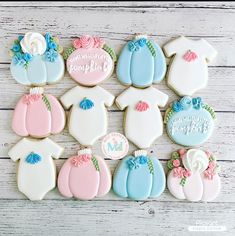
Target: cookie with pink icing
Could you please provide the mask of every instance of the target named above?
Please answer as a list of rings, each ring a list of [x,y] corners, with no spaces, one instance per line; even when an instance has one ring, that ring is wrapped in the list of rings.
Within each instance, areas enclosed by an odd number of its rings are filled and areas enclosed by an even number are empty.
[[[79,155],[73,156],[66,161],[62,167],[59,173],[58,180],[58,188],[61,194],[66,197],[74,197],[83,200],[88,200],[92,199],[96,197],[101,197],[107,194],[111,187],[111,174],[109,169],[104,159],[99,156],[92,154],[91,149],[85,149],[77,151]]]
[[[60,133],[63,129],[65,125],[65,113],[62,106],[59,102],[53,95],[49,94],[44,94],[44,88],[36,87],[30,89],[30,93],[22,96],[18,102],[13,113],[12,128],[15,133],[20,136],[24,136],[24,137],[28,136],[41,138],[49,136],[51,134],[56,134]]]
[[[221,182],[218,173],[221,167],[217,164],[215,156],[209,152],[198,149],[179,149],[181,150],[172,153],[171,159],[167,162],[167,166],[169,170],[167,181],[168,188],[172,195],[178,199],[185,199],[189,201],[213,201],[218,195],[220,191],[221,187]]]
[[[114,62],[116,62],[116,55],[113,49],[111,49],[101,38],[85,35],[78,38],[73,41],[73,46],[66,49],[64,53],[64,58],[66,61],[67,69],[70,75],[74,80],[80,84],[87,86],[92,86],[96,85],[100,83],[111,76],[114,68]]]

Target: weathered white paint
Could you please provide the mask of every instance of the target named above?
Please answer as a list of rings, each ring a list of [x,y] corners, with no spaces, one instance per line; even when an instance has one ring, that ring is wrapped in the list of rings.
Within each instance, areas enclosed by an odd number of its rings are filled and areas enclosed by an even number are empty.
[[[102,235],[188,235],[188,225],[211,225],[227,227],[226,235],[235,235],[235,176],[234,172],[235,162],[235,64],[234,50],[235,32],[234,26],[235,18],[235,2],[106,2],[0,2],[0,40],[1,44],[0,57],[0,235]],[[72,38],[87,33],[103,37],[118,53],[126,41],[131,38],[134,33],[147,33],[161,45],[165,44],[168,40],[181,34],[194,38],[202,37],[209,41],[219,52],[218,57],[209,67],[209,86],[196,94],[215,109],[217,113],[216,127],[214,134],[201,148],[208,148],[216,154],[222,167],[222,190],[220,196],[212,203],[191,203],[174,199],[167,190],[157,199],[150,199],[145,202],[136,202],[118,198],[111,192],[106,197],[87,202],[65,199],[55,190],[51,191],[42,202],[30,202],[17,190],[16,175],[17,165],[7,157],[8,149],[20,139],[11,130],[12,111],[19,97],[29,89],[18,84],[11,78],[9,67],[10,59],[7,53],[13,41],[19,33],[24,33],[30,30],[35,30],[43,33],[49,31],[60,38],[63,46],[69,46]],[[165,133],[148,151],[158,157],[165,164],[172,151],[181,147],[172,143]],[[65,147],[64,159],[75,153],[80,146],[68,133],[66,128],[62,133],[51,137],[55,141]],[[67,74],[59,84],[45,87],[45,91],[59,97],[67,90],[76,85]],[[118,111],[117,106],[109,108],[109,131],[122,132],[122,124],[123,112]],[[126,88],[119,84],[115,75],[100,85],[117,96]],[[178,97],[166,85],[164,81],[154,86],[168,94],[171,102]],[[92,148],[97,154],[101,154],[100,141]],[[108,164],[113,172],[118,162],[107,160]],[[59,170],[64,160],[59,160],[55,162]],[[131,143],[130,152],[136,149]]]

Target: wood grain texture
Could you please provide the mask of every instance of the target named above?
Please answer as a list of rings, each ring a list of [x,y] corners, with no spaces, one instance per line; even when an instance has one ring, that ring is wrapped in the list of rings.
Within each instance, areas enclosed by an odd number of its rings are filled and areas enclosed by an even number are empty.
[[[235,2],[107,2],[103,1],[91,2],[0,2],[0,9],[0,109],[0,235],[92,235],[189,235],[188,227],[197,225],[202,226],[222,226],[227,228],[225,232],[209,232],[205,235],[235,235],[235,229],[235,101],[235,62],[234,51],[235,31],[234,27],[235,17]],[[63,198],[56,189],[48,193],[44,201],[38,202],[30,202],[17,190],[16,175],[17,164],[10,160],[7,154],[9,150],[20,138],[11,131],[12,114],[16,103],[23,94],[27,92],[28,88],[16,83],[12,78],[9,70],[10,60],[8,53],[14,39],[19,35],[31,30],[44,33],[48,31],[57,36],[61,39],[61,44],[65,47],[70,46],[72,38],[84,34],[91,34],[100,36],[119,53],[123,45],[136,33],[145,33],[162,46],[170,40],[180,35],[184,35],[194,39],[203,37],[218,50],[218,58],[209,65],[209,80],[208,87],[200,91],[195,95],[202,96],[204,100],[215,109],[217,117],[216,126],[212,137],[201,148],[210,149],[217,157],[222,168],[222,188],[221,193],[215,201],[210,203],[193,203],[175,200],[167,189],[159,198],[145,201],[133,201],[119,198],[110,192],[107,196],[90,201],[81,201]],[[149,150],[150,154],[158,157],[164,166],[171,152],[181,147],[172,143],[165,132]],[[69,134],[67,128],[62,133],[50,137],[66,149],[62,158],[56,161],[58,171],[65,159],[74,154],[80,146]],[[55,85],[46,86],[45,91],[58,97],[77,84],[66,74],[64,79]],[[123,132],[122,124],[123,114],[114,104],[109,110],[109,131]],[[115,73],[111,78],[100,85],[116,96],[126,88],[117,82]],[[168,104],[179,97],[167,87],[165,80],[153,86],[170,95]],[[95,153],[102,155],[100,147],[101,140],[92,148]],[[118,161],[107,160],[113,173]],[[130,144],[130,153],[136,149],[135,145]],[[190,233],[190,235],[198,235],[198,233]]]

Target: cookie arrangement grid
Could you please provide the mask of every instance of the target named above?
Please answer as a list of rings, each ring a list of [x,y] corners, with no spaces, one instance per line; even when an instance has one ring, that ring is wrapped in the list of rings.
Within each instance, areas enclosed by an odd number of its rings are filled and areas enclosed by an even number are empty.
[[[163,125],[162,118],[157,106],[166,106],[168,96],[149,86],[153,83],[159,82],[164,78],[166,70],[166,64],[164,55],[160,47],[145,36],[140,35],[126,45],[120,55],[117,66],[118,79],[126,85],[132,85],[139,88],[130,87],[116,99],[116,103],[122,109],[128,107],[125,119],[125,134],[130,141],[140,148],[149,148],[156,138],[163,134]],[[61,58],[59,54],[62,50],[58,43],[58,39],[46,33],[45,38],[37,33],[27,33],[24,37],[20,37],[15,42],[11,51],[13,58],[11,66],[11,71],[15,79],[22,84],[40,85],[58,80],[63,65],[58,66],[56,63],[60,62]],[[95,141],[107,132],[107,120],[105,106],[111,106],[115,97],[100,87],[86,88],[77,86],[62,96],[61,100],[66,109],[73,105],[69,119],[69,131],[72,136],[85,146],[93,145]],[[176,90],[181,95],[190,95],[194,92],[206,86],[207,80],[207,68],[206,61],[212,60],[216,54],[215,50],[204,40],[192,42],[183,36],[165,46],[166,54],[170,56],[176,54],[173,63],[170,67],[169,72],[168,84]],[[111,177],[107,165],[98,157],[92,155],[90,149],[85,149],[86,153],[81,153],[65,162],[59,177],[58,187],[61,193],[68,197],[75,196],[81,199],[91,199],[96,196],[102,196],[108,192],[111,186]],[[72,78],[82,85],[93,86],[111,76],[116,58],[115,52],[98,37],[83,36],[73,41],[73,47],[67,49],[64,54],[68,71]],[[146,151],[135,151],[135,156],[122,160],[124,168],[118,167],[114,177],[114,190],[118,195],[138,200],[159,196],[165,188],[165,174],[159,161],[155,158],[148,157]],[[211,120],[215,116],[212,108],[201,102],[200,98],[188,99],[188,104],[181,101],[187,100],[185,96],[177,103],[173,103],[171,111],[167,113],[166,123],[170,121],[174,114],[188,109],[190,104],[196,111],[196,123],[203,123],[197,128],[190,126],[191,132],[206,134],[200,142],[204,142],[211,134],[213,127]],[[23,103],[30,107],[26,114],[35,113],[34,118],[39,116],[35,112],[39,107],[32,108],[32,104],[42,101],[43,109],[50,113],[51,117],[46,120],[52,126],[64,127],[64,120],[53,124],[52,117],[64,116],[62,111],[54,106],[48,97],[35,88],[30,94],[23,97]],[[28,194],[29,186],[39,178],[31,171],[35,178],[31,183],[26,183],[25,179],[30,168],[26,172],[18,175],[18,186],[21,191],[32,200],[40,200],[50,188],[54,188],[53,184],[47,186],[39,193],[34,195],[34,191]],[[203,175],[202,179],[206,176],[210,179],[217,174],[217,164],[212,165],[203,169],[184,166],[188,171],[187,176],[188,180],[192,179],[194,172],[202,172],[206,170],[208,175]],[[34,166],[45,160],[38,153],[30,152],[29,155],[23,154],[21,158],[28,164]],[[177,77],[174,67],[178,68],[178,74],[183,66],[182,63],[190,63],[187,77],[193,81],[185,88],[185,77]],[[27,117],[25,136],[44,137],[54,131],[51,126],[43,135],[33,134],[34,129],[28,120],[33,120]],[[79,183],[79,187],[75,186],[80,176],[91,175],[95,173],[89,186],[83,182]],[[99,122],[93,127],[87,118],[94,116],[98,116]],[[193,157],[187,155],[190,150],[183,154],[188,158],[196,159],[196,164],[201,165],[198,157],[199,149]],[[194,83],[196,79],[190,76],[196,70],[203,71],[196,83]],[[19,128],[17,123],[26,117],[17,118],[14,117],[16,121],[15,130]],[[186,47],[181,53],[173,48]],[[55,178],[55,169],[47,173]],[[185,128],[177,127],[173,130],[184,131]],[[52,151],[50,155],[56,159],[56,154]],[[47,143],[45,149],[53,149]],[[12,150],[14,157],[14,148],[20,145],[21,140]],[[68,180],[67,174],[74,176]],[[129,186],[126,190],[120,186]],[[188,145],[183,140],[181,145]],[[198,136],[190,138],[198,140]],[[221,186],[219,182],[216,192]],[[186,90],[192,85],[192,90]],[[200,175],[195,182],[200,181]],[[199,144],[194,142],[190,146]],[[198,118],[199,109],[201,117]],[[72,171],[73,166],[78,167]],[[35,146],[40,143],[35,141]],[[82,124],[76,121],[80,119]],[[36,133],[42,131],[36,129]],[[193,123],[191,117],[189,122]],[[205,114],[201,114],[202,109]],[[153,180],[157,178],[157,183]],[[207,159],[211,157],[207,155]]]

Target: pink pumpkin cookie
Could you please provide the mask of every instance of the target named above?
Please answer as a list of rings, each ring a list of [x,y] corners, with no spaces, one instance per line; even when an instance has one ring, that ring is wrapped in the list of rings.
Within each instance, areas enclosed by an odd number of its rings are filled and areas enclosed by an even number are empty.
[[[221,185],[220,178],[218,174],[220,168],[216,161],[215,157],[211,153],[197,149],[182,149],[177,152],[173,152],[171,159],[168,161],[167,166],[169,170],[167,181],[167,185],[169,190],[173,196],[179,199],[186,199],[189,201],[212,201],[216,198],[220,191]]]
[[[70,75],[74,80],[83,85],[88,86],[93,86],[98,84],[104,80],[110,77],[113,71],[114,67],[114,63],[116,60],[116,55],[114,51],[108,46],[107,46],[103,40],[97,37],[93,37],[88,35],[84,35],[79,38],[75,39],[73,43],[73,47],[67,49],[64,54],[64,58],[66,61],[67,69]]]
[[[75,197],[82,200],[89,200],[95,197],[99,197],[103,196],[108,193],[111,187],[111,174],[109,169],[106,163],[102,157],[92,155],[91,150],[89,149],[84,149],[79,151],[78,150],[78,155],[70,158],[65,162],[60,171],[58,178],[58,188],[61,194],[66,197]]]
[[[56,134],[60,133],[63,129],[65,125],[65,113],[61,105],[58,101],[53,95],[49,94],[44,94],[43,88],[36,87],[30,89],[30,93],[23,95],[17,104],[14,111],[13,115],[12,128],[14,132],[20,136],[25,136],[23,137],[29,136],[41,138],[49,136],[51,134]]]

